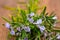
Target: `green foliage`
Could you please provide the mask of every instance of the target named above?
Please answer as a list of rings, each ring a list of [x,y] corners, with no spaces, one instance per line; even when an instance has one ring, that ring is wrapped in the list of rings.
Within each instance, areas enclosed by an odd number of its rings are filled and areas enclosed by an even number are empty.
[[[6,22],[11,23],[11,21],[4,17],[1,18],[4,19]]]
[[[46,40],[49,40],[49,37],[52,37],[48,35],[49,33],[53,32],[53,28],[54,26],[53,26],[54,24],[57,20],[53,19],[54,16],[56,15],[53,12],[49,16],[48,13],[46,13],[46,6],[45,5],[42,11],[39,15],[37,14],[37,10],[40,10],[38,9],[40,7],[38,6],[38,2],[39,0],[29,0],[28,4],[27,4],[27,9],[25,10],[20,8],[19,6],[17,8],[10,8],[10,7],[7,7],[6,6],[4,8],[5,8],[14,12],[12,13],[12,15],[11,15],[11,20],[6,19],[8,18],[2,17],[4,20],[10,24],[11,27],[13,28],[13,30],[15,31],[15,34],[18,32],[19,32],[19,35],[18,36],[14,35],[14,36],[16,36],[16,40],[24,40],[25,37],[27,37],[28,38],[28,40],[41,40],[41,35],[44,35],[44,32],[46,32],[47,31],[48,34],[47,34],[48,36],[47,36],[48,38],[46,38]],[[42,34],[40,29],[37,27],[37,24],[33,24],[33,23],[29,22],[29,20],[27,20],[28,19],[28,17],[31,18],[34,20],[34,22],[37,21],[38,19],[42,19],[42,23],[38,25],[43,26],[46,28]],[[29,26],[31,32],[27,32],[25,30],[22,30],[22,27]],[[17,31],[16,28],[20,27],[21,28],[21,32]],[[34,13],[34,16],[32,17],[29,16],[31,14],[32,11]],[[53,39],[52,40],[55,40],[55,38],[56,36],[54,35],[52,36]],[[55,33],[56,31],[54,31]],[[9,35],[12,36],[12,35]],[[31,21],[33,21],[31,20]],[[10,30],[11,31],[11,29]],[[48,37],[49,36],[49,37]]]

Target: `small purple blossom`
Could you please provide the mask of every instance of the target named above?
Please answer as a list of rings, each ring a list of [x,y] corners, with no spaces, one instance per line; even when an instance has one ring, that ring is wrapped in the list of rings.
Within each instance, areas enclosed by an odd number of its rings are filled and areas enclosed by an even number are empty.
[[[59,38],[60,40],[60,34],[58,33],[56,35],[58,40]]]
[[[34,16],[34,12],[32,12],[28,15],[30,15],[30,17]]]
[[[37,26],[40,30],[42,33],[45,29],[45,27],[44,26],[37,25]]]
[[[33,18],[28,18],[27,21],[28,19],[30,23],[33,23],[34,22]]]
[[[45,29],[45,27],[43,26],[42,27],[41,25],[40,30],[42,33]]]
[[[21,31],[20,27],[19,26],[17,29],[20,33]]]
[[[10,29],[8,28],[10,28],[10,24],[8,23],[5,24],[6,28]]]
[[[28,38],[24,38],[24,40],[28,40]]]
[[[60,39],[60,35],[59,36],[58,34],[57,39]]]
[[[40,20],[36,20],[38,21],[32,24],[41,24],[42,23],[42,19],[38,19]]]
[[[28,25],[27,27],[23,27],[23,28],[26,32],[30,32],[30,29]]]
[[[13,30],[11,30],[10,34],[13,35],[15,35],[15,31]]]

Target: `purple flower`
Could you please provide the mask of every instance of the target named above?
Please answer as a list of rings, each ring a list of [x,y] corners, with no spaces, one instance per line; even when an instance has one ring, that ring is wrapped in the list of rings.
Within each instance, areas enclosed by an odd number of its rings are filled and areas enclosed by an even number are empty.
[[[23,27],[23,28],[26,32],[30,32],[30,29],[28,25],[27,27]]]
[[[58,34],[57,39],[60,39],[60,35],[59,36]]]
[[[42,33],[45,29],[45,27],[44,26],[37,25],[37,26],[40,30]]]
[[[24,38],[24,40],[28,40],[28,38]]]
[[[41,25],[40,30],[42,33],[45,29],[45,27],[43,26],[42,27]]]
[[[8,23],[5,24],[6,28],[10,29],[8,28],[10,28],[10,24]]]
[[[30,23],[33,23],[35,21],[31,18],[26,19],[29,20]]]
[[[58,40],[59,38],[60,40],[60,34],[58,33],[56,35]]]
[[[17,29],[20,33],[21,31],[20,27],[19,26]]]
[[[13,35],[15,35],[15,31],[13,30],[11,30],[10,34]]]
[[[28,15],[30,15],[30,17],[34,16],[34,12],[32,12]]]
[[[32,24],[41,24],[42,23],[42,19],[38,19],[40,20],[36,20],[38,21]]]

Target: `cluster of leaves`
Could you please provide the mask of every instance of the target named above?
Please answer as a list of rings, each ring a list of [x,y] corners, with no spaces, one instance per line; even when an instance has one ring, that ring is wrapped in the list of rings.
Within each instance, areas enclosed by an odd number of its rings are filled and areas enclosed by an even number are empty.
[[[49,16],[47,12],[46,14],[46,9],[45,5],[41,13],[39,15],[35,12],[39,9],[38,2],[38,0],[29,0],[29,3],[27,5],[27,10],[24,10],[19,7],[19,6],[16,8],[4,7],[6,8],[14,12],[13,13],[11,16],[11,20],[9,20],[6,18],[2,17],[5,21],[9,23],[14,29],[15,32],[17,32],[16,28],[19,27],[21,27],[22,23],[23,24],[30,27],[31,31],[31,33],[25,32],[23,29],[21,33],[19,33],[19,36],[16,36],[16,40],[20,40],[21,39],[22,40],[26,37],[28,36],[28,40],[35,40],[33,39],[37,40],[41,40],[41,36],[42,34],[38,28],[36,27],[37,26],[31,23],[27,20],[27,15],[31,13],[32,12],[36,13],[35,14],[35,16],[33,16],[33,18],[35,21],[39,19],[43,19],[41,20],[43,21],[41,25],[44,25],[46,29],[45,31],[47,31],[47,33],[53,32],[53,27],[55,26],[53,26],[56,21],[55,19],[51,19],[56,15],[52,13],[54,12],[52,12]],[[56,36],[52,37],[55,38],[55,37]],[[54,40],[56,39],[51,39]],[[12,36],[11,34],[10,36]],[[46,39],[48,40],[48,38]],[[37,6],[37,7],[36,8],[36,6]]]

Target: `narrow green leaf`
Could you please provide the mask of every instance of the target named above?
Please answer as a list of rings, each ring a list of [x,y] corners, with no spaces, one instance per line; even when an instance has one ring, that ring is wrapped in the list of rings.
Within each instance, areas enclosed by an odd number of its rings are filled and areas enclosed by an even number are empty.
[[[8,10],[11,10],[12,11],[17,9],[12,7],[6,6],[4,6],[2,7]]]
[[[43,10],[40,15],[40,16],[44,16],[46,11],[46,5]]]
[[[11,23],[11,21],[4,17],[1,18],[4,19],[6,22]]]

